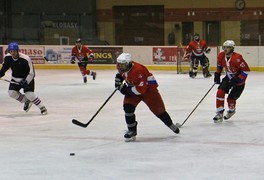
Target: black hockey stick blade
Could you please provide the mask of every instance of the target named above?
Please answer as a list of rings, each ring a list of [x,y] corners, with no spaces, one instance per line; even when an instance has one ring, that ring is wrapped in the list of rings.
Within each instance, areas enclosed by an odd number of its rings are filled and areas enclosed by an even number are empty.
[[[89,125],[91,121],[90,121],[87,123],[83,123],[75,119],[72,119],[72,123],[81,127],[85,128]]]
[[[48,62],[49,61],[44,55],[44,59]]]
[[[112,93],[106,100],[102,105],[93,116],[87,123],[83,123],[75,119],[72,119],[72,123],[81,127],[86,128],[93,120],[105,105],[111,98],[115,93],[117,90],[116,88]]]

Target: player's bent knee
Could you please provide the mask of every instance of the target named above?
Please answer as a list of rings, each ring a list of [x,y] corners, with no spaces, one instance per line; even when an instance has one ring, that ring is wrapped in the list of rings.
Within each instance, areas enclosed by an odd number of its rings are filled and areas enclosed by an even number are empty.
[[[135,106],[134,106],[131,104],[125,104],[124,103],[123,108],[126,114],[127,113],[134,113],[135,111]]]
[[[19,96],[19,92],[14,90],[9,90],[8,93],[11,98],[17,99]]]
[[[225,95],[225,91],[221,89],[218,89],[217,94],[216,96],[219,97],[224,97]]]
[[[32,101],[36,98],[34,92],[30,91],[29,91],[25,93],[26,98],[31,101]]]

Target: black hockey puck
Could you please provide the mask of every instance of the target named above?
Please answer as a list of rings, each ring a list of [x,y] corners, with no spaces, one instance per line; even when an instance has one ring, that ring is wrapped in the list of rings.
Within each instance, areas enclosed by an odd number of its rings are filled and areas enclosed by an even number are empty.
[[[75,153],[70,153],[70,156],[75,156]]]

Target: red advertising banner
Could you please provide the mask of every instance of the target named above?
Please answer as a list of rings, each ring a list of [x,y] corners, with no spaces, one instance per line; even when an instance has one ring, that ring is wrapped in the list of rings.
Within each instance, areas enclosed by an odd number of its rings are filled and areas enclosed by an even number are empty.
[[[154,47],[153,50],[153,60],[154,64],[166,64],[189,63],[189,59],[183,57],[185,53],[186,49],[186,47],[181,47],[183,46],[177,47],[177,46],[175,47]]]
[[[43,59],[44,55],[44,48],[42,47],[28,46],[28,45],[26,46],[20,46],[19,49],[20,52],[25,54],[29,56],[31,59],[34,65],[35,64],[44,64],[45,62],[44,57]]]
[[[154,64],[175,64],[177,63],[178,55],[178,48],[176,47],[154,47],[153,50],[153,60]]]

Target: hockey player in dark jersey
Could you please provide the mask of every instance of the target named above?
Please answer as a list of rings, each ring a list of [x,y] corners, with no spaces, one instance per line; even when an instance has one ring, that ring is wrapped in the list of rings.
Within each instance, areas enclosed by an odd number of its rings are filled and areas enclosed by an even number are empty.
[[[24,103],[24,111],[28,112],[30,108],[33,103],[40,109],[42,115],[46,115],[47,114],[47,110],[39,98],[35,95],[34,91],[35,87],[34,76],[35,78],[35,71],[31,60],[30,57],[24,54],[19,52],[19,47],[17,43],[13,42],[8,45],[8,53],[5,55],[1,70],[0,71],[0,78],[4,76],[5,76],[6,71],[10,69],[12,70],[12,78],[10,83],[8,92],[10,97],[15,99],[21,103]],[[24,94],[23,95],[20,91],[22,88],[24,92]]]

